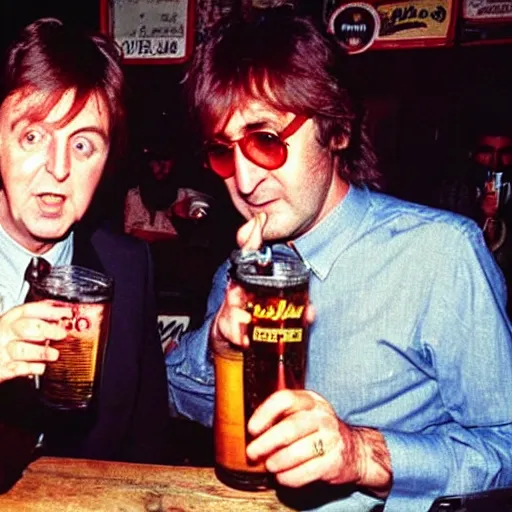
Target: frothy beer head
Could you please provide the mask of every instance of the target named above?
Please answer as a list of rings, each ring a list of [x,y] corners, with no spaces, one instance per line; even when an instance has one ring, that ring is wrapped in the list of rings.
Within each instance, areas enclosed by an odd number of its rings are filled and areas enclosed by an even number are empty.
[[[275,288],[282,289],[307,284],[309,281],[309,276],[310,272],[307,266],[295,255],[290,255],[278,253],[272,253],[268,247],[258,251],[244,253],[241,251],[236,251],[231,255],[232,267],[232,277],[241,283],[268,288]]]
[[[48,298],[73,303],[97,303],[108,302],[112,299],[113,287],[113,280],[104,274],[79,266],[70,265],[52,267],[50,272],[31,282],[32,291],[40,298]]]

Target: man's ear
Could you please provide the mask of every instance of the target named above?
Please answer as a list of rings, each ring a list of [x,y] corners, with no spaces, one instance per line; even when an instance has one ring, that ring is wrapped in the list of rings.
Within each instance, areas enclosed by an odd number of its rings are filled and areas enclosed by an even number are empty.
[[[341,151],[347,148],[349,139],[347,135],[343,134],[338,134],[340,135],[335,135],[331,138],[330,145],[330,150],[333,152]]]

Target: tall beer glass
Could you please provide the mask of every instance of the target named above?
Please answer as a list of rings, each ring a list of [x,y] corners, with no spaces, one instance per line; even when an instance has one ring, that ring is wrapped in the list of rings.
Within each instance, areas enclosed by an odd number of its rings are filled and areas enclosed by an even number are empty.
[[[252,255],[237,253],[233,256],[232,278],[244,288],[247,300],[246,307],[252,317],[248,329],[250,345],[243,353],[243,390],[244,426],[257,408],[269,396],[274,392],[281,389],[300,389],[304,387],[308,340],[308,326],[305,313],[309,302],[309,270],[299,258],[293,254],[272,254],[267,262],[259,252]],[[248,489],[261,489],[268,485],[268,477],[262,464],[254,464],[247,462],[250,472],[241,473],[231,472],[229,485]],[[245,427],[245,446],[250,440]]]
[[[60,351],[58,360],[47,364],[44,374],[40,377],[40,393],[42,402],[49,407],[64,410],[74,410],[87,408],[92,399],[96,388],[99,384],[104,352],[108,335],[113,287],[113,280],[102,274],[83,267],[71,266],[53,267],[46,273],[31,281],[30,300],[52,299],[72,305],[72,316],[63,318],[59,322],[69,332],[64,340],[51,341],[51,345]]]

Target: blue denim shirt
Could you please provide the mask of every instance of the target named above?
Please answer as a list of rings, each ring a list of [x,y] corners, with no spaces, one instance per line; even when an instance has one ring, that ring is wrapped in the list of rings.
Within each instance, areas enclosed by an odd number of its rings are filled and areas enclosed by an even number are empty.
[[[384,511],[426,511],[437,496],[511,485],[512,481],[512,327],[505,313],[506,291],[503,276],[485,245],[480,229],[472,220],[444,211],[432,209],[352,186],[345,198],[320,224],[294,242],[295,249],[313,271],[309,295],[317,313],[310,334],[306,387],[319,393],[331,403],[340,419],[350,424],[378,428],[384,436],[391,458],[394,481]],[[179,347],[167,356],[170,400],[179,412],[210,426],[212,422],[214,378],[207,341],[210,324],[223,299],[228,269],[227,262],[217,271],[208,303],[206,321],[199,330],[185,334]],[[331,511],[368,511],[380,501],[359,491],[320,508]],[[291,250],[275,246],[274,250]]]

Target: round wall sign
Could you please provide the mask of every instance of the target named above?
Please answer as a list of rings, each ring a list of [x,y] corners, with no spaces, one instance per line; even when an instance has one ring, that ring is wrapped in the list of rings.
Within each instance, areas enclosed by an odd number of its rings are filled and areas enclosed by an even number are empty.
[[[350,54],[360,53],[366,50],[372,45],[379,33],[380,27],[380,20],[378,12],[372,5],[364,3],[349,3],[339,6],[331,15],[329,21],[328,28],[329,32],[333,34],[341,46]]]

